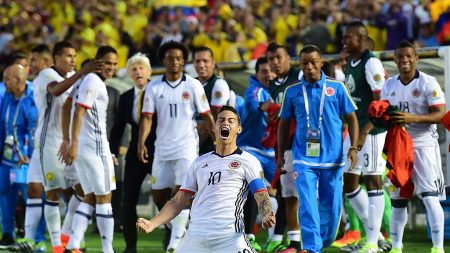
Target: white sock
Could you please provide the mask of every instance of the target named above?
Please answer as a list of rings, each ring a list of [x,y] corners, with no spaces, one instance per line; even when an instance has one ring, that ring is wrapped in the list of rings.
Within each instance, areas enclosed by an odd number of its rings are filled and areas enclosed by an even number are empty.
[[[287,231],[287,235],[289,240],[292,241],[294,241],[299,242],[300,240],[300,230],[293,230],[291,231]]]
[[[46,200],[45,202],[44,211],[45,218],[51,241],[53,247],[60,246],[62,245],[61,238],[61,219],[59,207],[59,202],[55,202]]]
[[[346,193],[346,195],[353,209],[364,225],[364,226],[367,232],[368,230],[367,226],[368,224],[368,208],[369,202],[368,197],[365,191],[362,190],[361,186],[358,186],[358,187],[355,191],[350,193]]]
[[[62,227],[61,232],[63,235],[70,236],[73,218],[73,217],[78,206],[81,202],[81,198],[75,194],[73,194],[69,202],[68,203],[67,210],[65,215],[64,220]]]
[[[366,230],[367,238],[368,243],[378,244],[378,238],[380,231],[382,220],[385,206],[384,193],[382,189],[372,190],[368,191],[368,200],[369,204],[368,213],[368,217],[372,217],[368,221],[368,230]]]
[[[112,208],[111,203],[105,203],[103,204],[96,204],[96,214],[97,224],[101,238],[102,242],[102,251],[105,253],[114,253],[113,247],[112,245],[114,233],[114,222]]]
[[[426,208],[427,212],[427,218],[430,225],[433,247],[438,248],[443,248],[444,232],[444,223],[445,219],[443,209],[441,205],[437,196],[428,196],[423,198],[423,202]]]
[[[40,198],[28,198],[26,202],[25,221],[25,238],[30,239],[34,241],[35,239],[36,230],[41,218],[42,214],[42,199]]]
[[[404,230],[405,224],[406,226],[408,216],[407,211],[407,207],[400,207],[402,208],[392,206],[390,225],[390,232],[392,243],[392,248],[395,248],[402,249],[402,242]]]
[[[273,234],[271,238],[271,241],[282,241],[283,237],[283,235],[279,234]]]
[[[271,195],[270,199],[272,207],[273,210],[276,215],[278,208],[278,203],[276,198],[272,196]],[[275,240],[274,237],[275,226],[272,226],[272,227],[268,229],[268,239],[271,240]],[[282,239],[282,235],[281,234],[281,238],[280,241]]]
[[[80,203],[77,209],[73,218],[72,227],[70,238],[69,242],[66,248],[69,249],[79,249],[80,247],[80,243],[85,233],[94,210],[94,207],[84,202]]]
[[[178,216],[177,216],[170,222],[172,226],[171,237],[169,245],[174,247],[175,249],[178,244],[181,238],[184,234],[187,223],[188,223],[190,210],[188,209],[183,209]]]

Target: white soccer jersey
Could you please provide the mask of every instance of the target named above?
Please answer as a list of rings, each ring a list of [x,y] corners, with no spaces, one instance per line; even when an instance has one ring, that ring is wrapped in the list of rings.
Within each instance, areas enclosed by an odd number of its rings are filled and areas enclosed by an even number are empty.
[[[173,160],[183,158],[186,154],[190,154],[194,152],[198,154],[198,134],[196,128],[196,122],[194,117],[196,112],[203,114],[209,112],[210,108],[203,88],[199,81],[189,76],[184,74],[181,79],[172,85],[166,80],[165,76],[160,77],[151,81],[146,88],[144,102],[142,109],[142,114],[157,114],[157,123],[155,147],[155,156],[159,160]]]
[[[77,89],[75,97],[72,97],[74,104],[86,108],[87,110],[83,118],[79,136],[79,148],[78,153],[83,154],[90,155],[94,154],[100,156],[105,156],[109,155],[109,143],[107,139],[106,126],[107,107],[109,100],[105,83],[101,76],[96,73],[90,73],[83,78],[83,79],[75,89]]]
[[[50,83],[63,81],[65,78],[58,73],[55,68],[48,68],[41,71],[37,77],[33,80],[34,92],[34,98],[38,109],[39,115],[37,128],[35,134],[35,147],[40,148],[59,149],[62,139],[61,114],[61,108],[71,90],[71,88],[59,96],[54,96],[47,92],[47,87]],[[66,76],[69,77],[74,73],[72,72]]]
[[[237,149],[233,154],[223,157],[213,152],[208,153],[196,159],[189,170],[187,174],[186,180],[179,190],[194,194],[195,195],[191,210],[191,220],[189,226],[189,233],[193,235],[206,235],[210,238],[218,238],[235,233],[244,233],[243,210],[249,187],[255,192],[266,189],[262,179],[264,178],[263,171],[259,160],[248,152]],[[254,180],[260,181],[260,184],[253,183]]]
[[[398,75],[392,77],[387,80],[381,92],[381,99],[388,100],[391,105],[395,105],[402,111],[417,115],[428,114],[431,106],[441,105],[445,105],[445,96],[439,84],[435,78],[417,70],[415,77],[410,83],[406,85],[401,82]],[[420,147],[433,146],[438,137],[436,124],[420,123],[415,123],[411,124],[407,124],[406,129],[414,143],[414,147]]]
[[[213,107],[217,107],[219,108],[228,103],[230,99],[230,89],[228,84],[224,79],[218,78],[217,78],[212,89],[211,94],[211,98],[210,105]],[[207,84],[206,82],[205,85]]]

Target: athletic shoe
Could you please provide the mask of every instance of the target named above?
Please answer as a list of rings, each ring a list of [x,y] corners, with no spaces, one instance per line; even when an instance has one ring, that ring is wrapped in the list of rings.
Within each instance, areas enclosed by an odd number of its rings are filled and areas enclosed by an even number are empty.
[[[443,248],[440,248],[434,247],[431,249],[431,253],[445,253]]]
[[[63,253],[65,252],[65,248],[64,247],[60,245],[61,246],[54,246],[52,249],[53,253]]]
[[[281,251],[287,249],[287,247],[283,244],[281,240],[277,241],[273,240],[275,241],[272,241],[268,242],[266,249],[266,252],[269,253],[273,253]]]
[[[402,253],[402,249],[398,248],[392,248],[390,252],[388,253]]]
[[[297,253],[297,249],[293,248],[294,247],[290,247],[286,249],[278,252],[279,253]]]
[[[70,239],[70,236],[69,235],[61,234],[61,238],[62,246],[65,247],[66,247]]]
[[[82,253],[84,252],[79,249],[66,249],[62,252],[65,253]]]
[[[34,246],[34,252],[38,252],[40,253],[48,251],[47,250],[46,243],[45,241],[41,241],[37,243]],[[64,251],[64,247],[60,246],[61,248],[62,249],[59,251],[57,251],[62,253]],[[55,250],[52,252],[56,252]]]
[[[33,250],[34,241],[30,239],[23,238],[19,238],[18,240],[17,238],[17,243],[13,246],[9,248],[10,251],[15,252],[31,253],[35,250]]]
[[[333,247],[340,248],[344,247],[344,246],[353,244],[357,242],[361,239],[361,232],[357,230],[352,231],[350,230],[346,232],[342,238],[333,242],[331,246]]]
[[[254,234],[251,234],[247,235],[247,238],[251,245],[253,249],[254,249],[258,252],[259,252],[263,249],[262,248],[257,242],[255,238],[255,235]]]
[[[389,240],[379,239],[378,242],[378,246],[379,250],[381,250],[383,252],[389,252],[392,248],[392,244]]]
[[[376,244],[370,243],[366,243],[363,248],[362,248],[358,251],[356,252],[361,253],[377,253],[378,251],[378,245]]]
[[[15,244],[15,242],[11,235],[7,234],[3,234],[3,236],[0,241],[0,250],[7,250],[11,248],[14,248]]]

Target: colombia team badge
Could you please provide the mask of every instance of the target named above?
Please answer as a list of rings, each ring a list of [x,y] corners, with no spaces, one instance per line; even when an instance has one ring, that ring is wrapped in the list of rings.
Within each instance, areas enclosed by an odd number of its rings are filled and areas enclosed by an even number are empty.
[[[234,161],[230,162],[228,166],[229,166],[230,169],[239,169],[237,168],[241,167],[241,163],[238,161]]]

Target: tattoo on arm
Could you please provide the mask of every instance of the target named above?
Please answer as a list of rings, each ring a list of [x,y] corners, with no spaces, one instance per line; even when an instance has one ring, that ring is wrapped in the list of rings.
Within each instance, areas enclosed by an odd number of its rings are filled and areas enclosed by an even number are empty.
[[[267,191],[262,191],[260,192],[256,192],[254,195],[254,197],[257,203],[258,207],[259,214],[263,216],[263,217],[271,213],[272,209],[270,198]]]

